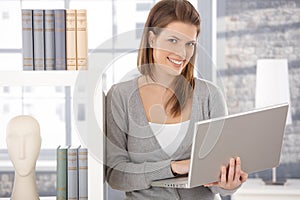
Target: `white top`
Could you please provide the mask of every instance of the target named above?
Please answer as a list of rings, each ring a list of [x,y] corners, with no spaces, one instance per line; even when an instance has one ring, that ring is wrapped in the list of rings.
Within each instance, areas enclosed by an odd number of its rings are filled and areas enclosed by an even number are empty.
[[[181,123],[171,124],[160,124],[149,122],[149,124],[160,145],[165,152],[170,156],[178,149],[186,134],[189,126],[189,120]]]

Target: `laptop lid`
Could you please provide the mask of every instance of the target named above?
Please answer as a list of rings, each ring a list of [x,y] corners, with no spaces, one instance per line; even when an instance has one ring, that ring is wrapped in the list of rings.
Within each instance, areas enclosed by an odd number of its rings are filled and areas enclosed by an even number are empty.
[[[219,180],[221,164],[227,166],[231,157],[241,157],[242,165],[242,170],[248,173],[259,171],[274,167],[279,164],[288,107],[287,103],[242,113],[203,121],[195,123],[195,130],[191,155],[190,171],[188,178],[188,187],[194,187]]]

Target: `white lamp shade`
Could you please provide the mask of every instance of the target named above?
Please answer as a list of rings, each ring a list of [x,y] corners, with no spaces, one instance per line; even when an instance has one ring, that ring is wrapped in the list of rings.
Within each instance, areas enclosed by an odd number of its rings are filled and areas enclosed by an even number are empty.
[[[288,71],[288,64],[287,59],[261,59],[257,61],[256,78],[256,92],[255,107],[258,108],[264,107],[276,104],[284,103],[288,102],[291,108],[290,99],[290,95]],[[287,124],[291,124],[292,122],[290,111],[290,107],[289,109],[287,119]]]

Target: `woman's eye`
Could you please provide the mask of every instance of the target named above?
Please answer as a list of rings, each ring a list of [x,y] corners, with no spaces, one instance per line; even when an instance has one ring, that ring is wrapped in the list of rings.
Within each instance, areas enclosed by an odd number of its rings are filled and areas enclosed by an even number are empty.
[[[191,42],[187,43],[187,46],[195,46],[196,43],[194,42]]]
[[[168,39],[168,41],[172,43],[176,43],[178,41],[175,39]]]

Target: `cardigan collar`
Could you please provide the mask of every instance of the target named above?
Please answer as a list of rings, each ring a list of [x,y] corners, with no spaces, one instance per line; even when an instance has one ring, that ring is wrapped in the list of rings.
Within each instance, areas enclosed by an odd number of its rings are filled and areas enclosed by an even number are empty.
[[[194,92],[199,90],[198,85],[196,80],[195,83],[194,91],[193,95],[192,106],[189,125],[186,136],[184,138],[180,146],[175,152],[172,156],[172,158],[180,158],[182,153],[186,152],[186,150],[190,149],[192,144],[194,132],[194,125],[198,120],[196,119],[200,119],[199,109],[199,105],[201,105],[200,100],[198,96],[198,92]],[[143,132],[144,136],[142,137],[146,137],[151,140],[152,144],[154,144],[156,149],[160,149],[162,155],[165,159],[169,159],[170,158],[168,154],[162,149],[153,132],[146,117],[142,102],[138,88],[138,78],[140,77],[133,79],[132,82],[134,90],[133,96],[131,97],[133,102],[131,103],[136,103],[135,105],[143,110],[143,112],[137,112],[135,117],[139,118],[141,123],[140,126],[144,127],[143,128]]]

